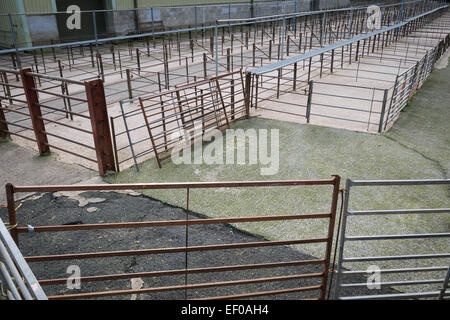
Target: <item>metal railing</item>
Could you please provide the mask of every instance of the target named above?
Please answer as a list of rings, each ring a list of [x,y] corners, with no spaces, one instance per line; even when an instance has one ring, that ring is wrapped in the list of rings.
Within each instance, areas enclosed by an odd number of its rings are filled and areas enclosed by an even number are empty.
[[[339,255],[337,269],[336,287],[333,298],[346,300],[361,299],[397,299],[420,298],[433,298],[447,296],[450,292],[446,292],[448,285],[448,272],[449,266],[442,262],[450,257],[449,246],[443,248],[448,252],[436,252],[432,251],[419,253],[414,249],[407,254],[385,255],[383,248],[395,245],[395,241],[410,241],[415,240],[430,241],[450,238],[450,232],[407,233],[385,234],[372,233],[368,235],[355,234],[349,221],[357,218],[360,225],[367,219],[382,216],[386,219],[393,219],[399,216],[412,215],[420,217],[420,215],[450,215],[450,208],[389,209],[385,210],[352,210],[349,205],[351,192],[356,188],[380,187],[435,186],[441,185],[450,186],[450,179],[422,180],[357,180],[347,179],[346,185],[339,245]],[[408,276],[408,280],[402,278],[391,281],[359,283],[346,283],[345,275],[365,275],[370,274],[369,268],[374,263],[393,262],[428,262],[432,265],[410,266],[404,266],[392,268],[382,268],[378,270],[380,277],[387,275]],[[406,292],[401,292],[389,294],[380,294],[375,291],[373,295],[357,296],[345,296],[341,293],[343,288],[359,288],[373,285],[379,287],[406,287],[417,286]],[[361,247],[377,241],[385,242],[390,241],[385,245],[377,244],[379,255],[369,256],[349,256],[344,249],[350,243],[357,243]],[[428,291],[424,285],[439,285],[443,290]],[[431,274],[435,276],[424,279],[418,279],[412,276],[423,274]],[[344,268],[350,263],[357,264],[357,270],[349,270]],[[363,265],[370,265],[365,271]],[[436,260],[440,261],[439,265],[435,266]],[[390,223],[385,219],[384,223]]]
[[[6,226],[0,218],[0,287],[1,293],[5,295],[10,300],[47,300],[47,298],[29,266],[23,257],[16,244],[13,240]],[[13,227],[15,226],[8,225],[8,227]]]
[[[295,1],[278,1],[274,2],[268,1],[249,3],[210,4],[170,7],[161,7],[126,9],[117,9],[86,11],[81,11],[80,14],[84,22],[81,31],[65,29],[59,25],[61,21],[66,21],[70,14],[65,11],[61,12],[18,14],[19,13],[0,14],[0,26],[3,30],[0,39],[3,46],[14,46],[14,42],[18,48],[28,47],[32,43],[37,46],[41,44],[62,43],[82,41],[94,41],[106,38],[153,33],[166,29],[170,30],[188,28],[199,30],[216,23],[218,19],[245,18],[283,14],[294,14],[298,12],[314,10],[306,3],[297,0]],[[347,0],[333,0],[323,4],[322,9],[328,9],[342,7],[349,4]],[[36,28],[42,20],[46,18],[47,35]]]
[[[412,34],[428,24],[429,19],[444,13],[448,6],[443,6],[407,19],[400,23],[372,32],[334,43],[308,52],[289,58],[267,65],[247,71],[247,76],[251,77],[251,107],[256,110],[261,110],[269,116],[280,114],[309,123],[312,115],[316,119],[315,123],[381,133],[389,129],[409,100],[433,70],[435,62],[450,45],[450,35],[438,31],[440,42],[430,50],[426,49],[426,54],[420,61],[414,60],[414,65],[402,72],[401,64],[408,60],[409,42],[406,48],[404,59],[383,56],[384,50],[404,38],[419,37]],[[391,87],[384,87],[346,84],[339,81],[334,83],[317,80],[327,75],[336,75],[344,80],[350,79],[388,83]],[[387,68],[395,68],[397,72],[372,70],[375,63],[370,59],[380,59],[379,66],[383,60],[400,62],[399,66],[383,66]],[[381,79],[379,75],[394,76],[397,80]],[[368,57],[377,53],[379,57]],[[356,62],[357,67],[349,67]],[[360,67],[366,65],[366,69]]]
[[[115,166],[104,89],[102,80],[82,81],[33,72],[31,67],[20,71],[0,69],[4,81],[0,83],[4,90],[4,95],[0,97],[0,138],[7,138],[16,136],[36,143],[41,156],[48,153],[54,149],[98,165],[100,174],[104,175],[109,171],[115,171]],[[74,124],[80,119],[84,122],[82,126]],[[13,77],[17,77],[15,82],[11,81]]]
[[[185,299],[189,290],[207,288],[217,288],[262,283],[285,282],[289,280],[296,280],[293,287],[273,289],[268,291],[245,292],[246,288],[237,289],[234,295],[199,297],[205,299],[231,299],[257,297],[309,291],[318,292],[317,298],[325,300],[328,289],[329,267],[339,193],[340,177],[334,175],[332,179],[311,180],[217,182],[167,183],[154,184],[68,185],[40,186],[14,186],[10,184],[6,186],[10,232],[17,244],[21,238],[32,232],[36,237],[43,233],[56,232],[61,233],[75,231],[94,232],[107,229],[113,230],[134,229],[140,228],[146,230],[162,227],[185,227],[184,245],[157,248],[131,249],[115,251],[51,254],[26,256],[24,260],[31,264],[35,262],[48,263],[77,259],[81,263],[86,260],[116,257],[147,256],[151,255],[184,253],[184,259],[179,260],[180,268],[172,270],[156,270],[136,273],[92,275],[84,275],[79,279],[83,283],[97,282],[141,277],[145,278],[164,277],[176,275],[185,275],[183,284],[127,290],[110,290],[49,296],[48,299],[66,299],[89,298],[121,295],[178,291],[185,291]],[[101,191],[142,190],[185,190],[186,202],[183,209],[186,219],[133,221],[127,221],[70,225],[46,225],[43,220],[41,225],[27,226],[26,218],[16,215],[15,203],[15,194],[24,192]],[[255,188],[302,187],[325,187],[330,192],[330,209],[320,213],[274,212],[268,215],[256,214],[249,216],[234,216],[196,219],[191,217],[190,207],[192,206],[190,195],[193,190],[203,189]],[[215,242],[205,238],[201,243],[192,245],[190,241],[191,226],[201,226],[242,223],[277,222],[288,221],[327,221],[325,234],[312,238],[290,237],[286,240],[239,241],[230,243]],[[266,248],[276,246],[300,245],[321,244],[325,247],[324,256],[303,260],[276,261],[260,263],[233,264],[230,260],[229,265],[188,266],[189,254],[197,252],[219,252],[225,250]],[[276,276],[257,278],[249,276],[245,279],[217,282],[203,282],[189,283],[187,275],[247,270],[255,270],[300,266],[317,266],[317,272],[302,273],[298,271],[282,276],[278,270]],[[66,285],[67,278],[50,279],[39,279],[40,285]],[[299,283],[301,279],[318,280],[313,284],[303,285]]]

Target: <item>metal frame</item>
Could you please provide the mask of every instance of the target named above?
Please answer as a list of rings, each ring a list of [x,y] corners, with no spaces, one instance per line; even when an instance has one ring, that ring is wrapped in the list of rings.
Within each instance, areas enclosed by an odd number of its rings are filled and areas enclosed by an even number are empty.
[[[97,252],[55,254],[24,257],[28,263],[60,260],[85,259],[96,259],[106,257],[131,256],[138,255],[151,255],[165,253],[185,253],[185,260],[181,269],[123,274],[113,274],[94,276],[83,276],[80,281],[84,282],[129,279],[137,277],[155,277],[173,275],[182,275],[239,270],[246,270],[306,265],[322,265],[322,272],[309,274],[294,274],[294,275],[230,281],[189,284],[186,276],[184,285],[176,285],[163,287],[83,293],[49,296],[48,299],[68,299],[87,298],[179,290],[184,290],[186,299],[188,290],[195,289],[249,284],[310,278],[320,278],[320,284],[268,291],[243,293],[227,296],[207,297],[207,299],[231,299],[263,296],[306,291],[319,291],[317,299],[325,299],[328,288],[328,277],[339,191],[340,179],[337,175],[331,179],[313,180],[219,182],[165,183],[155,184],[81,185],[27,186],[15,186],[8,184],[6,188],[12,238],[19,244],[19,234],[32,232],[36,234],[44,232],[60,232],[78,230],[92,231],[106,229],[151,228],[165,226],[185,226],[186,238],[185,246],[147,249]],[[88,191],[150,190],[166,189],[171,190],[182,189],[186,190],[186,219],[162,221],[148,221],[70,225],[44,225],[23,227],[23,218],[16,219],[15,194],[26,192]],[[247,216],[243,217],[231,217],[196,219],[189,219],[190,197],[190,190],[199,189],[224,188],[249,188],[282,187],[284,186],[327,186],[332,187],[330,211],[323,213],[304,214],[298,213]],[[251,222],[304,220],[307,219],[328,219],[327,234],[322,237],[310,239],[292,239],[280,241],[266,241],[190,246],[189,241],[189,226],[194,225],[225,224],[244,222]],[[320,243],[325,244],[324,258],[310,260],[290,261],[256,264],[221,266],[217,267],[189,268],[187,263],[189,252],[246,248],[252,248],[301,244]],[[50,285],[65,284],[67,279],[42,279],[38,281],[42,285]]]
[[[0,286],[4,289],[8,299],[11,300],[47,300],[47,297],[41,287],[27,263],[16,245],[2,220],[0,218]]]
[[[0,73],[4,74],[2,84],[5,95],[0,97],[8,101],[9,105],[4,103],[0,105],[1,112],[0,117],[2,136],[17,136],[37,143],[40,155],[49,154],[52,148],[98,164],[99,174],[104,175],[110,171],[116,171],[106,101],[102,80],[94,80],[87,82],[78,81],[65,78],[32,72],[29,67],[18,72],[14,70],[0,69]],[[69,124],[76,117],[90,120],[90,129],[85,129]],[[55,124],[66,128],[69,134],[56,133],[48,124]],[[92,144],[80,141],[79,134],[85,134],[92,138]],[[68,142],[70,146],[77,145],[79,149],[72,152],[71,148],[61,147],[61,140]],[[8,76],[19,77],[22,85],[17,85],[8,80]],[[41,99],[39,94],[47,96],[47,98]],[[69,85],[73,92],[69,94]]]
[[[359,287],[366,286],[366,283],[345,283],[343,279],[343,274],[366,274],[368,271],[360,270],[354,270],[350,271],[344,270],[343,263],[350,262],[365,262],[374,261],[430,259],[437,259],[450,258],[450,252],[446,253],[433,253],[406,255],[384,256],[348,257],[344,251],[346,242],[355,241],[359,242],[380,240],[391,241],[409,239],[419,239],[450,238],[450,233],[403,234],[397,234],[387,235],[383,234],[366,236],[366,235],[350,236],[346,235],[351,232],[347,226],[347,221],[352,217],[366,217],[383,215],[387,216],[409,214],[450,214],[450,208],[416,209],[369,210],[365,210],[355,211],[349,208],[351,190],[356,187],[410,186],[435,185],[450,185],[450,179],[406,180],[355,180],[347,179],[346,183],[343,207],[342,223],[340,232],[338,265],[337,266],[336,288],[333,295],[334,299],[348,300],[367,299],[397,299],[441,297],[449,295],[450,292],[445,292],[448,282],[448,271],[446,279],[426,279],[406,281],[395,281],[378,283],[382,286],[397,286],[419,285],[435,283],[443,283],[444,287],[443,291],[431,291],[407,293],[383,294],[377,294],[362,296],[343,296],[340,290],[344,287]],[[448,270],[449,266],[436,266],[432,267],[422,267],[390,269],[383,269],[379,271],[382,273],[390,273],[394,274],[422,272],[444,271]]]
[[[354,122],[367,125],[367,131],[372,127],[374,132],[381,133],[389,128],[409,99],[433,70],[434,63],[450,45],[449,36],[450,26],[447,18],[441,29],[434,30],[435,26],[430,27],[431,38],[441,40],[430,50],[426,49],[428,40],[424,47],[427,55],[419,61],[412,59],[408,59],[409,45],[408,38],[414,39],[414,32],[419,32],[428,23],[429,19],[448,11],[449,6],[445,5],[409,18],[404,21],[377,31],[359,35],[353,38],[347,39],[310,51],[293,57],[246,71],[252,76],[252,91],[251,104],[254,109],[267,110],[271,112],[280,113],[299,118],[306,118],[306,122],[310,123],[312,115],[320,117],[333,119],[338,123]],[[367,98],[358,98],[349,93],[333,97],[339,99],[356,99],[372,101],[371,107],[367,110],[355,109],[355,117],[341,117],[332,115],[325,112],[312,111],[314,95],[332,95],[312,89],[313,82],[324,83],[312,80],[316,78],[322,78],[325,73],[331,75],[337,70],[344,71],[356,72],[356,76],[339,73],[339,77],[353,78],[358,83],[358,79],[382,81],[390,84],[394,81],[376,78],[380,74],[391,77],[397,75],[397,79],[402,79],[389,88],[368,88]],[[391,61],[398,61],[399,65],[394,72],[365,70],[360,65],[382,65],[383,59]],[[332,103],[319,104],[321,108],[326,107],[331,112],[337,109],[351,109],[344,102],[336,101]],[[327,82],[327,85],[340,86],[343,92],[349,87],[362,90],[367,88],[363,86]],[[299,111],[283,110],[269,106],[271,102],[292,106]],[[390,44],[394,44],[393,50],[394,55],[398,52],[399,58],[387,57],[382,55]],[[292,103],[292,95],[298,95],[301,101],[303,96],[307,96],[307,103]],[[403,37],[408,43],[403,50],[397,48],[397,44]],[[415,63],[409,69],[401,66],[407,61]],[[368,113],[368,120],[357,119],[361,116],[360,112]],[[283,101],[279,96],[287,94],[291,102]],[[379,98],[374,99],[376,91],[385,91]],[[373,111],[374,104],[381,104],[380,111]],[[353,61],[357,61],[357,68],[350,68]],[[409,83],[406,87],[402,78],[406,78]],[[362,77],[358,74],[362,72],[370,74]],[[419,42],[417,41],[416,56],[419,49]],[[352,48],[356,47],[356,53],[352,53]],[[366,57],[366,61],[362,62],[361,57]],[[300,63],[304,64],[302,72]],[[269,103],[260,104],[265,101]]]

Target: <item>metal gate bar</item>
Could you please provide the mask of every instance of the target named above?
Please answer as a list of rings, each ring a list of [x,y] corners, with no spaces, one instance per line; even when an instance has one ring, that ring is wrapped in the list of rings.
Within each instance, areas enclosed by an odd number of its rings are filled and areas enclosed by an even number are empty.
[[[401,286],[443,283],[443,287],[442,291],[432,291],[386,294],[377,294],[361,296],[343,296],[341,289],[352,287],[362,287],[367,286],[367,283],[346,283],[343,279],[343,275],[367,274],[368,270],[344,270],[343,263],[350,262],[413,260],[439,259],[450,258],[450,252],[442,253],[425,253],[393,256],[387,255],[356,257],[349,257],[345,255],[344,250],[346,242],[355,242],[383,240],[422,239],[445,238],[450,238],[450,232],[436,233],[406,234],[386,234],[349,236],[345,235],[350,231],[347,224],[349,218],[357,216],[382,216],[413,214],[450,214],[450,208],[414,209],[370,210],[362,210],[356,211],[349,209],[349,200],[352,187],[385,186],[413,186],[436,185],[450,185],[450,179],[422,180],[389,180],[355,181],[347,178],[343,208],[341,235],[339,246],[339,255],[337,273],[337,284],[334,293],[334,298],[343,300],[364,299],[397,299],[442,297],[450,294],[446,292],[448,285],[448,271],[447,277],[440,279],[425,279],[377,282],[377,285],[384,286]],[[413,267],[393,269],[381,269],[379,274],[394,274],[428,272],[444,271],[449,269],[449,266],[441,265],[443,266],[423,267]]]

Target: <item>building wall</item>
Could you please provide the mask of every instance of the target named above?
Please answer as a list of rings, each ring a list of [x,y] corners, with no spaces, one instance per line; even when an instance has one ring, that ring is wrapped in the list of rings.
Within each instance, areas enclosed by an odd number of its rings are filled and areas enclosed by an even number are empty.
[[[143,8],[172,6],[191,5],[219,4],[230,3],[250,3],[250,0],[247,1],[243,0],[188,0],[190,1],[182,0],[136,0],[138,8]],[[134,8],[134,0],[115,0],[117,5],[117,9],[130,9]],[[272,0],[254,0],[257,1],[274,1]]]
[[[139,25],[139,33],[152,31],[152,12],[154,21],[162,21],[166,29],[174,29],[205,24],[214,24],[216,19],[239,18],[246,18],[250,16],[249,1],[235,0],[192,0],[188,1],[176,0],[104,0],[105,9],[115,9],[119,11],[98,13],[97,18],[105,21],[105,30],[98,33],[100,38],[107,37],[132,34],[136,33],[136,25]],[[18,47],[49,44],[53,41],[57,42],[60,37],[58,29],[59,22],[54,13],[56,9],[55,0],[0,0],[0,13],[26,12],[28,15],[13,15],[13,22],[16,27]],[[255,1],[254,12],[256,16],[279,14],[287,12],[304,11],[310,10],[312,1],[316,1],[320,9],[349,5],[349,0],[297,0],[295,7],[293,1],[289,1],[285,8],[285,1]],[[0,16],[0,46],[11,47],[12,40],[10,23],[7,15]],[[90,40],[95,37],[83,33],[78,40]],[[218,6],[203,6],[202,4],[221,4],[235,2],[235,4]],[[129,10],[134,7],[134,1],[140,9],[136,15],[134,10]],[[180,7],[180,5],[190,5],[193,7]],[[78,0],[72,0],[76,4]]]
[[[27,18],[24,14],[26,12],[25,9],[24,0],[0,0],[0,14],[4,14],[0,16],[0,45],[3,47],[12,47],[13,39],[11,28],[11,24],[9,19],[8,14],[12,14],[11,16],[16,36],[16,41],[19,46],[27,46],[31,44],[28,25]],[[18,15],[14,13],[23,13]]]
[[[52,0],[23,0],[26,14],[27,13],[46,13],[53,12],[52,4]]]

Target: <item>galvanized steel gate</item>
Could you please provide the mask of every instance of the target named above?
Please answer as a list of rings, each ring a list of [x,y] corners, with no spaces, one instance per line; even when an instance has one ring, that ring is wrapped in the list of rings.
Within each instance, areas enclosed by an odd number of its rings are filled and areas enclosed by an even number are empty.
[[[413,254],[385,255],[383,247],[379,246],[380,255],[372,256],[349,256],[344,249],[351,242],[357,242],[361,247],[372,241],[405,241],[417,239],[421,240],[450,239],[450,229],[446,232],[406,234],[400,232],[396,234],[347,235],[355,231],[346,223],[354,217],[363,217],[367,219],[377,216],[383,216],[387,218],[394,216],[410,214],[415,215],[450,215],[450,208],[403,209],[383,210],[365,210],[355,211],[349,208],[350,192],[356,187],[380,187],[397,186],[401,187],[412,186],[423,186],[450,185],[450,179],[434,180],[403,180],[355,181],[348,179],[346,183],[346,191],[339,248],[339,254],[336,289],[334,293],[334,298],[343,300],[364,299],[397,299],[420,298],[442,298],[449,295],[448,287],[450,267],[445,263],[450,257],[450,244],[445,248],[446,252],[433,252],[417,253],[417,249],[412,248]],[[342,288],[356,288],[366,287],[369,283],[347,283],[344,279],[344,275],[364,275],[371,274],[371,270],[358,266],[358,270],[348,270],[344,269],[343,263],[365,263],[369,265],[390,261],[417,261],[428,262],[432,259],[437,259],[440,263],[439,267],[434,264],[407,267],[379,268],[380,282],[374,282],[373,285],[394,287],[399,285],[403,288],[409,286],[417,286],[407,292],[388,294],[377,294],[375,290],[374,295],[356,296],[344,296]],[[408,277],[407,280],[397,278],[392,281],[381,281],[381,277],[388,274]],[[440,286],[441,290],[430,291],[423,286],[433,284]],[[427,279],[418,279],[420,273],[428,275]]]
[[[12,238],[2,220],[0,218],[0,287],[2,295],[4,294],[9,300],[31,300],[35,299],[42,300],[48,300],[42,289]]]

